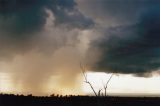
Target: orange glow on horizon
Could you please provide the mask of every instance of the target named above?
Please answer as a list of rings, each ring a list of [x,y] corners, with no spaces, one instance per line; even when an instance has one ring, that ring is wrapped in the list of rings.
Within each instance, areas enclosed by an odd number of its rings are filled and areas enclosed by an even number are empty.
[[[68,81],[68,84],[70,85],[67,86],[60,83],[60,76],[54,76],[49,79],[46,85],[43,86],[43,91],[35,92],[31,90],[26,89],[20,84],[15,84],[12,80],[12,78],[10,74],[4,73],[0,73],[0,92],[6,93],[31,94],[31,93],[34,95],[49,95],[54,94],[71,95],[78,95],[93,94],[93,93],[89,85],[85,83],[81,74],[78,76],[76,82],[75,80],[75,84],[71,84],[71,86]],[[158,84],[160,80],[160,79],[158,76],[154,76],[150,78],[136,77],[129,75],[120,74],[119,76],[114,75],[109,84],[108,87],[107,93],[110,94],[120,93],[143,94],[160,94],[160,85]],[[87,72],[87,77],[90,82],[91,82],[95,90],[98,91],[99,89],[103,89],[103,84],[105,84],[108,79],[110,75],[111,74]]]

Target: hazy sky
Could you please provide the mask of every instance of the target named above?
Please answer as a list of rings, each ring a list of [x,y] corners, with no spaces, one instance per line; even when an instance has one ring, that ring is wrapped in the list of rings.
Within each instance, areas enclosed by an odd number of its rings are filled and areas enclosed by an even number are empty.
[[[98,79],[105,81],[107,77],[105,73],[115,73],[119,75],[114,77],[113,85],[111,81],[110,92],[113,93],[151,93],[156,94],[160,93],[160,87],[156,86],[159,80],[160,56],[160,2],[157,0],[0,0],[0,92],[23,93],[32,93],[38,95],[44,95],[53,93],[66,94],[88,94],[91,90],[83,82],[83,78],[80,67],[80,62],[87,65],[88,71],[93,71],[87,77],[92,81],[98,81],[99,83],[103,82]],[[139,86],[132,87],[130,82],[139,83]],[[93,82],[94,87],[95,86],[101,87],[101,85],[97,85]],[[91,77],[96,77],[95,79]]]

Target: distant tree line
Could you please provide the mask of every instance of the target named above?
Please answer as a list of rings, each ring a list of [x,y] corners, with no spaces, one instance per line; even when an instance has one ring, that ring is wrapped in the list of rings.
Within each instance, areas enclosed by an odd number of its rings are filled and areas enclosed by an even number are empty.
[[[109,96],[105,97],[99,96],[79,96],[70,95],[64,96],[57,95],[45,96],[34,96],[30,94],[25,96],[26,95],[22,95],[16,94],[18,95],[12,94],[0,94],[0,106],[160,106],[160,98],[152,97],[113,97]]]

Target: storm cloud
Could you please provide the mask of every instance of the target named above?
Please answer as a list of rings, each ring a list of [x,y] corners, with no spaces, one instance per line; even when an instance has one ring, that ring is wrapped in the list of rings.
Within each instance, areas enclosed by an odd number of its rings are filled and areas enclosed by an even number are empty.
[[[134,18],[135,20],[136,21],[131,21],[130,24],[126,25],[126,24],[122,25],[122,24],[112,27],[107,28],[102,31],[101,31],[102,36],[98,38],[98,39],[91,43],[91,48],[96,48],[102,53],[101,58],[98,63],[94,66],[92,66],[96,68],[93,70],[99,70],[109,72],[118,73],[135,74],[139,76],[147,75],[145,74],[148,73],[152,73],[150,72],[159,70],[160,66],[160,29],[159,31],[160,25],[160,13],[159,5],[155,5],[155,7],[152,7],[153,4],[150,5],[147,3],[148,8],[145,7],[145,11],[144,9],[138,16]],[[130,12],[125,14],[130,16]],[[141,9],[144,6],[142,5]],[[126,20],[127,21],[130,19]]]
[[[69,88],[81,89],[79,83],[77,85],[76,81],[80,82],[82,79],[77,79],[81,71],[79,66],[80,62],[88,65],[91,71],[98,72],[106,72],[117,73],[134,74],[147,77],[154,71],[159,70],[160,62],[160,8],[160,2],[157,0],[0,0],[0,75],[4,74],[10,77],[13,85],[18,91],[29,92],[34,92],[38,91],[42,93],[46,90],[52,92],[51,90],[56,89],[58,93],[62,92],[64,89]],[[66,92],[71,92],[74,90],[69,91],[70,89]]]
[[[65,86],[67,88],[78,86],[79,89],[79,85],[74,84],[79,73],[79,65],[80,57],[83,53],[79,50],[82,48],[82,42],[81,37],[83,37],[83,31],[91,29],[94,25],[94,22],[88,17],[82,14],[79,10],[75,1],[73,0],[0,0],[0,73],[5,73],[11,79],[13,87],[11,88],[15,88],[15,91],[24,93],[33,92],[33,94],[46,94],[45,91],[48,91],[50,83],[58,83],[53,87],[59,87],[56,89],[61,91],[56,91],[62,93],[61,86]],[[51,80],[53,76],[53,80]],[[52,91],[49,93],[53,93]]]
[[[74,0],[33,0],[1,0],[0,3],[0,22],[1,30],[6,30],[9,32],[25,33],[28,32],[32,31],[39,30],[43,27],[46,22],[48,15],[46,12],[47,9],[51,11],[54,15],[55,19],[55,22],[57,25],[64,24],[69,27],[86,28],[93,24],[91,20],[82,15],[76,8],[76,2],[75,4]]]
[[[31,49],[35,48],[35,46],[41,49],[42,45],[38,45],[32,43],[34,38],[36,38],[37,42],[41,41],[37,39],[42,39],[40,36],[41,34],[42,36],[41,32],[44,32],[48,17],[49,18],[52,14],[53,19],[48,23],[52,24],[53,30],[60,29],[66,29],[70,30],[68,32],[75,29],[79,29],[79,30],[83,29],[87,29],[93,26],[94,22],[89,18],[83,15],[76,7],[76,2],[73,0],[22,0],[0,0],[0,30],[1,52],[6,52],[0,54],[5,54],[5,55],[14,53],[13,51],[17,52],[15,53],[30,51],[29,49]],[[66,45],[64,44],[60,44],[57,40],[53,40],[53,38],[52,37],[52,42],[56,42],[59,44],[53,43],[58,46],[61,45]],[[62,38],[65,43],[64,39],[66,39],[65,37],[61,37],[61,40]],[[61,35],[56,35],[52,34],[55,36],[59,36]],[[49,44],[52,45],[51,41]],[[43,44],[44,40],[43,39],[42,44]]]

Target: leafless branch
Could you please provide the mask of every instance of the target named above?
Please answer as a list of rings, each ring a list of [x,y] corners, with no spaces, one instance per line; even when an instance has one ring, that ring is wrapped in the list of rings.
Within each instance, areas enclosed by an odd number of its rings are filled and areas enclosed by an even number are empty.
[[[107,91],[108,85],[112,78],[114,74],[111,74],[111,75],[108,80],[106,84],[102,86],[104,87],[104,91],[104,93],[105,91],[104,96],[107,96]]]
[[[88,86],[90,86],[92,90],[96,97],[97,96],[98,96],[94,88],[90,82],[89,82],[87,78],[87,74],[85,73],[86,69],[86,65],[82,65],[80,62],[80,67],[82,71],[83,75],[85,79],[85,81],[84,82],[88,84],[90,85]],[[100,92],[101,92],[101,91],[100,90]]]

